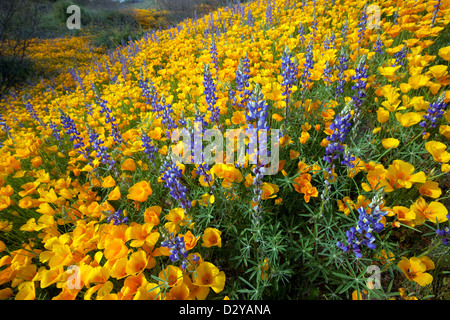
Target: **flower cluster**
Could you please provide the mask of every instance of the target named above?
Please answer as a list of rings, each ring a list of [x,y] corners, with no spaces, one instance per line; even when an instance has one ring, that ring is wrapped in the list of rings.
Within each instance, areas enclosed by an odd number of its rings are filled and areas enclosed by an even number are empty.
[[[271,0],[266,0],[266,9],[265,16],[266,24],[270,26],[273,24],[273,6],[271,2]]]
[[[306,59],[303,65],[304,69],[301,78],[302,87],[303,93],[311,81],[310,79],[311,75],[311,71],[314,67],[314,60],[313,45],[313,41],[311,37],[306,48],[306,52],[305,55]]]
[[[9,132],[11,129],[7,124],[5,119],[4,118],[2,114],[0,114],[0,126],[3,130],[3,131],[9,135]]]
[[[435,27],[434,26],[436,22],[436,19],[440,10],[441,4],[442,6],[442,1],[440,0],[438,0],[436,4],[432,7],[434,7],[433,15],[431,21],[431,27]]]
[[[399,51],[394,54],[395,60],[394,65],[393,63],[392,67],[399,66],[403,66],[405,62],[406,61],[404,61],[408,51],[408,48],[405,44]]]
[[[160,172],[162,174],[161,179],[164,183],[165,188],[169,189],[169,193],[175,201],[178,201],[183,209],[188,209],[191,207],[191,203],[187,199],[187,195],[188,191],[187,187],[181,184],[180,180],[182,177],[182,170],[175,163],[165,160],[161,169]]]
[[[363,100],[366,96],[367,74],[367,66],[364,57],[359,63],[355,71],[355,75],[351,78],[356,82],[352,87],[352,90],[357,90],[356,94],[352,98],[356,112],[359,114],[354,117],[359,117],[360,106],[363,104]]]
[[[244,58],[240,62],[236,71],[236,91],[230,89],[230,97],[235,105],[239,108],[246,108],[249,98],[251,94],[251,90],[249,89],[250,83],[249,85],[250,75],[250,69],[248,55],[247,53]]]
[[[208,110],[211,114],[209,119],[211,123],[218,122],[220,113],[220,108],[216,105],[218,98],[216,95],[216,86],[213,79],[212,75],[210,71],[209,65],[205,65],[205,69],[203,75],[203,80],[204,92],[206,100],[208,106]]]
[[[177,124],[175,122],[174,115],[174,111],[171,104],[167,103],[164,97],[162,97],[161,100],[162,118],[161,123],[165,125],[166,129],[166,135],[168,138],[171,137],[172,130],[177,128]]]
[[[44,127],[46,127],[46,125],[38,115],[29,101],[27,101],[26,104],[26,109],[29,113],[31,117],[35,120],[41,125]]]
[[[100,139],[100,135],[93,130],[88,130],[89,137],[89,141],[92,148],[96,153],[96,155],[100,160],[102,163],[108,166],[108,169],[112,169],[114,167],[115,163],[114,159],[112,159],[108,152],[108,148],[102,144],[104,144],[104,140]]]
[[[373,250],[377,248],[375,241],[374,232],[379,233],[385,228],[381,220],[387,213],[386,211],[382,211],[377,207],[373,209],[370,214],[361,206],[358,210],[359,215],[357,225],[356,227],[352,227],[346,231],[347,245],[343,244],[339,240],[336,245],[345,252],[353,252],[357,258],[362,258],[361,245]]]
[[[344,77],[344,71],[348,69],[347,63],[349,59],[348,58],[344,51],[341,48],[341,52],[337,62],[339,62],[337,66],[338,73],[337,77],[338,79],[337,84],[335,88],[335,96],[338,97],[344,92],[344,86],[346,82],[345,78]]]
[[[374,45],[374,49],[373,49],[376,53],[381,54],[383,53],[383,43],[380,37],[377,37],[379,38],[375,41]]]
[[[169,259],[173,262],[182,261],[181,265],[182,269],[186,269],[188,262],[188,252],[185,247],[184,237],[182,236],[178,236],[176,237],[171,233],[165,240],[161,242],[161,247],[165,247],[169,249],[170,253]]]
[[[323,160],[327,162],[330,166],[326,169],[329,174],[331,174],[334,168],[334,164],[333,162],[339,158],[340,154],[344,153],[345,149],[343,143],[351,127],[350,121],[351,117],[350,108],[351,102],[346,105],[346,106],[341,113],[337,115],[330,127],[332,131],[331,135],[326,138],[329,142],[326,148],[325,153]]]
[[[292,88],[295,83],[297,79],[297,69],[298,65],[296,60],[292,53],[289,52],[289,48],[286,47],[282,55],[281,60],[281,71],[282,81],[281,86],[284,88],[282,93],[285,98],[287,108],[289,101],[289,97],[292,91]]]
[[[79,152],[87,159],[88,159],[88,155],[86,150],[85,149],[85,145],[82,138],[80,133],[77,128],[74,121],[71,117],[60,110],[60,113],[61,123],[66,132],[69,136],[69,138],[73,143],[73,148]]]
[[[447,226],[441,229],[437,229],[435,233],[441,237],[442,237],[442,243],[447,246],[449,245],[450,231],[450,227]]]
[[[215,70],[216,70],[216,74],[218,74],[219,68],[218,64],[217,51],[217,47],[213,37],[212,36],[210,48],[210,52],[212,60],[213,65]]]
[[[360,22],[359,20],[358,27],[359,27],[358,34],[358,43],[359,47],[360,47],[366,31],[367,25],[367,19],[368,17],[366,12],[366,8],[364,8],[361,13]]]
[[[305,36],[305,31],[304,27],[302,23],[301,24],[300,22],[298,31],[299,37],[299,44],[304,45],[305,38],[304,34]]]
[[[444,96],[440,96],[437,101],[430,103],[430,104],[426,112],[427,113],[422,116],[424,120],[420,121],[419,125],[424,129],[422,133],[422,135],[424,135],[428,132],[426,131],[427,127],[432,128],[436,127],[437,123],[437,122],[443,115],[448,105],[449,104],[444,102]]]
[[[102,99],[101,99],[99,103],[100,107],[100,113],[104,115],[106,124],[110,123],[111,127],[111,133],[113,140],[117,143],[122,143],[123,141],[121,134],[116,122],[116,118],[115,117],[111,115],[112,111],[112,109],[107,106],[107,101]]]
[[[248,105],[247,112],[245,115],[247,121],[250,125],[249,127],[253,128],[257,130],[267,130],[270,128],[267,124],[268,109],[268,105],[266,101],[262,99],[263,97],[259,86],[255,86]]]
[[[144,80],[140,79],[138,84],[142,91],[142,95],[146,98],[146,102],[152,105],[152,111],[156,113],[156,117],[159,117],[162,110],[161,99],[154,85],[151,81],[152,80],[148,79]]]
[[[122,218],[123,213],[120,209],[108,215],[106,220],[109,224],[112,220],[114,226],[115,225],[125,224],[128,222],[128,218],[127,216],[123,216]]]
[[[155,155],[158,150],[158,147],[153,144],[152,145],[152,141],[151,137],[142,130],[141,131],[141,138],[142,146],[144,149],[144,151],[147,155],[151,162],[155,157]]]

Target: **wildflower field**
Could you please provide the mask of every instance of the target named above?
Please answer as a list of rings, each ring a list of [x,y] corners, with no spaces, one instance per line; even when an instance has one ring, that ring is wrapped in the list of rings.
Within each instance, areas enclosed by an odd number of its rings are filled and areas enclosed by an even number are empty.
[[[29,54],[48,68],[64,71],[3,95],[0,104],[0,300],[87,300],[156,300],[386,299],[450,299],[449,202],[450,76],[450,0],[364,1],[336,0],[256,0],[243,3],[235,1],[209,14],[185,20],[170,29],[149,29],[139,40],[126,42],[112,51],[91,47],[87,36],[34,41]],[[244,134],[243,145],[228,138],[235,132]],[[180,139],[181,128],[191,138]],[[206,155],[213,155],[214,162],[206,162]],[[216,132],[214,140],[204,135]]]

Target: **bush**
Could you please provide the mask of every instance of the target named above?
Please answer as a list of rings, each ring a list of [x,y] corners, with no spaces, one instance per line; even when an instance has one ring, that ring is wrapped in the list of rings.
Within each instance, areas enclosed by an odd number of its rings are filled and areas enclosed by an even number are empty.
[[[35,36],[39,22],[40,14],[37,2],[25,0],[12,1],[4,0],[0,0],[0,93],[15,85],[24,75],[29,73],[29,64],[25,59],[27,49],[30,44],[32,38]]]
[[[92,42],[94,46],[100,47],[108,49],[112,49],[120,45],[123,41],[127,41],[130,39],[135,40],[142,36],[143,32],[142,30],[127,25],[120,26],[111,28],[103,28],[99,30],[93,38]]]

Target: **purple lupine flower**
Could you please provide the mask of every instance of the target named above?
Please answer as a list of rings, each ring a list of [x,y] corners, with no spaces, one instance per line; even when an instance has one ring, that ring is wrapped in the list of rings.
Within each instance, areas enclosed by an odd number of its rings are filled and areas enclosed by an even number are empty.
[[[324,72],[323,70],[323,75],[324,81],[327,87],[331,85],[332,81],[333,68],[330,65],[328,61],[327,61],[325,65]]]
[[[215,70],[216,70],[216,78],[218,75],[219,68],[218,64],[217,49],[215,42],[213,37],[210,38],[212,38],[211,40],[210,53],[212,58],[212,62]]]
[[[450,227],[447,226],[441,229],[439,227],[436,231],[436,234],[441,237],[442,237],[442,243],[446,246],[450,245],[449,244],[450,232]]]
[[[343,157],[343,160],[341,161],[341,165],[348,167],[350,169],[354,168],[354,164],[353,161],[355,160],[355,156],[351,155],[348,150],[345,149]]]
[[[139,87],[140,87],[142,91],[142,95],[147,99],[147,104],[150,104],[152,107],[152,112],[154,112],[156,118],[159,118],[161,113],[163,109],[163,107],[160,102],[161,102],[161,99],[154,85],[151,80],[148,79],[146,80],[139,79]]]
[[[208,172],[210,169],[208,165],[204,163],[204,158],[203,147],[201,142],[203,136],[207,129],[207,123],[204,118],[204,114],[200,113],[196,106],[195,108],[194,125],[190,128],[191,132],[191,137],[193,137],[193,140],[191,140],[191,149],[194,153],[194,163],[198,164],[197,173],[204,176],[207,182],[212,181],[212,177]]]
[[[303,92],[305,92],[305,90],[308,86],[311,81],[310,78],[311,75],[310,70],[314,69],[314,64],[313,45],[312,38],[310,38],[308,45],[306,49],[305,57],[306,59],[304,65],[303,63],[304,68],[303,72],[301,76],[302,88]]]
[[[358,32],[358,42],[359,48],[361,47],[361,43],[365,35],[366,30],[367,26],[367,19],[368,17],[366,13],[366,8],[364,8],[361,14],[360,20],[358,24],[359,29]]]
[[[356,94],[352,97],[353,103],[354,101],[355,110],[358,114],[359,116],[359,109],[363,102],[363,100],[366,96],[366,83],[368,75],[367,74],[368,68],[366,64],[365,58],[363,57],[360,61],[355,71],[355,75],[350,79],[357,81],[356,82],[352,87],[352,90],[357,90]]]
[[[263,144],[259,144],[259,148],[256,148],[256,154],[254,148],[256,145],[257,147],[259,133],[266,132],[271,128],[267,123],[268,111],[269,106],[265,100],[263,100],[263,96],[260,90],[260,86],[256,85],[253,92],[248,105],[247,112],[245,116],[248,127],[245,132],[249,134],[248,153],[251,161],[254,162],[259,163],[259,158],[260,154],[264,154],[269,155],[270,153],[264,148],[268,148]]]
[[[198,131],[201,126],[201,134],[203,135],[207,129],[208,124],[206,120],[205,119],[204,114],[203,114],[196,108],[194,118],[194,123],[197,125],[193,128]]]
[[[267,0],[266,7],[265,17],[266,19],[266,23],[268,26],[272,26],[273,22],[273,8],[270,0]]]
[[[383,43],[380,37],[378,37],[374,44],[374,52],[379,53],[377,54],[382,54],[383,52]]]
[[[344,91],[344,86],[346,82],[344,78],[344,71],[348,69],[347,63],[349,59],[348,58],[343,49],[341,49],[341,53],[338,59],[339,64],[337,65],[338,75],[338,79],[337,84],[335,88],[335,96],[336,98],[340,96]]]
[[[350,130],[351,125],[350,120],[351,117],[350,108],[352,101],[350,101],[341,112],[341,113],[336,116],[333,122],[330,126],[330,130],[332,130],[332,134],[326,138],[330,142],[327,146],[325,151],[325,155],[323,158],[330,166],[325,169],[330,175],[335,166],[333,162],[339,158],[341,154],[345,151],[343,144],[347,135]]]
[[[408,48],[405,44],[401,50],[394,54],[395,60],[394,65],[393,63],[392,67],[399,66],[399,65],[403,66],[405,61],[404,61],[408,51]]]
[[[436,127],[437,126],[437,122],[443,115],[448,105],[448,103],[444,102],[445,94],[442,94],[437,100],[437,101],[430,103],[430,104],[425,115],[423,115],[423,120],[418,124],[425,129],[424,130],[421,135],[424,135],[428,132],[426,131],[427,127],[432,128]]]
[[[317,19],[316,14],[313,14],[313,19],[311,27],[311,39],[315,39],[317,30],[318,30],[317,26],[318,22]]]
[[[304,27],[302,23],[300,22],[298,33],[299,33],[299,43],[302,45],[304,45],[305,37],[304,38],[305,32]]]
[[[177,126],[180,127],[186,127],[187,124],[185,115],[184,114],[182,110],[180,113],[180,118],[178,120]]]
[[[191,207],[191,202],[187,200],[187,195],[188,191],[187,187],[183,185],[180,181],[182,177],[182,170],[178,168],[176,164],[167,160],[165,160],[162,166],[160,171],[162,174],[161,180],[164,181],[164,187],[169,189],[169,193],[175,201],[178,201],[181,207],[186,210]]]
[[[343,26],[341,30],[342,44],[340,45],[343,45],[347,39],[348,25],[348,21],[346,20],[344,25]]]
[[[93,109],[92,104],[85,103],[84,105],[86,110],[86,113],[91,116],[93,116]]]
[[[255,17],[252,15],[251,10],[249,7],[247,14],[247,24],[251,27],[253,27],[255,23]]]
[[[115,75],[113,76],[110,69],[108,61],[105,58],[105,68],[109,77],[111,80],[111,81],[115,83],[117,80],[117,76]]]
[[[218,99],[216,95],[216,86],[212,77],[212,75],[209,69],[208,63],[205,67],[204,74],[203,73],[204,79],[203,84],[205,89],[204,92],[207,104],[208,104],[208,110],[211,114],[209,119],[211,123],[218,122],[220,114],[220,110],[216,103]]]
[[[353,104],[355,108],[355,112],[353,116],[354,119],[352,139],[354,139],[358,133],[357,129],[361,120],[361,106],[366,95],[367,71],[368,67],[366,66],[365,57],[363,56],[358,65],[355,71],[355,75],[351,78],[357,82],[352,86],[352,90],[356,90],[356,94],[352,96]]]
[[[176,236],[172,233],[165,237],[165,240],[161,242],[161,246],[169,249],[170,253],[169,259],[173,262],[181,261],[182,262],[181,266],[183,270],[187,267],[188,259],[187,261],[188,253],[185,247],[185,242],[183,236]]]
[[[433,14],[431,21],[431,27],[434,27],[436,20],[437,17],[440,10],[440,5],[441,7],[442,2],[441,0],[437,0],[439,1],[434,5],[434,9]]]
[[[106,123],[111,125],[111,134],[113,138],[114,142],[119,143],[119,144],[124,142],[124,141],[121,135],[118,127],[116,122],[116,118],[112,115],[111,117],[112,109],[108,108],[107,105],[107,101],[102,99],[101,98],[99,102],[100,108],[100,114],[104,114]]]
[[[89,159],[88,154],[85,148],[85,145],[82,138],[81,137],[80,133],[76,127],[75,123],[71,117],[63,112],[61,109],[59,109],[61,116],[60,115],[62,125],[73,144],[74,149],[78,151],[81,154],[87,159]]]
[[[108,216],[106,220],[109,224],[112,220],[114,225],[126,224],[128,221],[128,217],[122,217],[122,210],[121,211],[120,209],[109,215]]]
[[[210,167],[209,165],[205,163],[202,163],[197,165],[196,172],[197,175],[202,176],[204,177],[204,181],[209,185],[213,180],[211,173],[209,172],[211,168]]]
[[[255,228],[259,225],[262,217],[261,215],[262,207],[262,195],[263,191],[261,187],[262,185],[262,180],[264,176],[264,166],[260,164],[257,164],[252,171],[255,175],[253,182],[254,189],[253,190],[254,195],[253,196],[252,201],[254,205],[252,215],[252,222]]]
[[[161,99],[162,117],[161,123],[166,125],[166,135],[169,139],[171,136],[172,130],[177,128],[173,114],[174,114],[174,111],[171,104],[166,103],[165,100],[164,95]]]
[[[371,214],[369,214],[364,207],[358,208],[359,218],[356,227],[352,227],[346,231],[347,245],[344,244],[339,241],[335,244],[345,252],[353,251],[358,259],[362,257],[361,246],[365,246],[372,250],[377,248],[375,241],[374,232],[379,233],[384,229],[384,225],[381,222],[382,217],[387,214],[387,211],[380,210],[379,205],[378,206],[371,208]]]
[[[252,94],[248,105],[247,112],[245,115],[249,128],[253,128],[259,130],[267,130],[271,128],[267,124],[268,109],[268,105],[265,100],[262,100],[263,96],[260,90],[259,85],[256,85],[254,90]],[[256,124],[252,125],[251,123],[256,121]]]
[[[249,148],[248,153],[251,160],[255,160],[256,164],[252,171],[255,175],[253,182],[254,189],[253,190],[254,195],[252,200],[254,204],[252,215],[252,224],[256,230],[262,218],[261,214],[262,208],[262,201],[261,197],[263,192],[261,187],[265,169],[263,163],[259,160],[260,153],[268,155],[267,147],[263,144],[259,144],[259,146],[256,150],[256,155],[254,152],[255,150],[251,150],[252,146],[256,146],[260,132],[269,130],[271,128],[267,123],[268,109],[268,105],[264,99],[263,101],[263,96],[260,90],[260,86],[256,85],[251,97],[248,107],[248,111],[246,115],[246,119],[249,129],[245,130],[249,133],[251,129],[256,130],[256,134],[249,134]],[[256,121],[256,123],[252,125],[251,123]]]
[[[249,83],[250,75],[250,71],[248,55],[246,54],[244,58],[240,62],[236,71],[236,91],[232,90],[230,92],[230,97],[238,108],[245,108],[248,102],[249,98],[251,94],[251,90],[248,89],[250,85]],[[240,100],[238,103],[237,99],[237,95],[239,96]]]
[[[35,120],[41,125],[46,128],[47,126],[38,115],[33,107],[29,101],[27,101],[25,106],[26,108],[26,109],[32,118]]]
[[[123,75],[124,80],[126,80],[128,72],[129,72],[128,70],[126,57],[122,54],[120,50],[117,51],[119,61],[121,65],[122,77]],[[123,42],[124,42],[123,38],[122,41]],[[124,43],[123,44],[124,46]]]
[[[329,34],[327,33],[326,37],[323,43],[324,51],[328,50],[330,46]]]
[[[93,130],[88,130],[89,141],[93,150],[96,151],[97,155],[101,162],[102,163],[108,166],[108,169],[112,169],[115,165],[116,161],[112,159],[108,152],[108,151],[107,147],[103,145],[104,141],[98,137],[100,135]]]
[[[50,120],[49,122],[49,126],[52,131],[52,135],[59,143],[61,147],[62,139],[62,138],[60,134],[60,130],[58,126]]]
[[[292,91],[292,88],[297,79],[297,70],[298,64],[294,55],[290,53],[288,47],[286,47],[282,55],[281,60],[282,61],[281,66],[281,71],[282,81],[281,85],[283,89],[282,95],[286,98],[286,104],[288,104],[288,100],[290,95]]]
[[[145,152],[152,163],[153,161],[153,160],[157,151],[158,151],[158,147],[152,144],[150,136],[144,133],[144,132],[141,128],[141,137],[142,145],[144,148],[144,154]]]
[[[0,112],[0,126],[7,135],[9,138],[10,136],[10,132],[11,128],[7,125],[6,120],[4,119],[2,114]]]
[[[288,47],[286,47],[282,55],[281,59],[282,63],[281,64],[281,71],[282,81],[281,85],[283,89],[282,94],[285,99],[285,115],[286,127],[287,123],[289,114],[289,99],[292,92],[292,87],[297,81],[297,70],[298,64],[294,55],[290,53]]]
[[[398,24],[399,12],[398,7],[393,16],[393,24],[396,25]]]
[[[335,49],[336,45],[335,41],[336,37],[335,32],[333,31],[329,40],[329,44],[330,48]]]
[[[73,68],[72,68],[68,70],[69,73],[72,77],[75,83],[78,83],[82,91],[85,92],[85,88],[83,83],[83,79],[81,78],[80,73],[79,71]]]

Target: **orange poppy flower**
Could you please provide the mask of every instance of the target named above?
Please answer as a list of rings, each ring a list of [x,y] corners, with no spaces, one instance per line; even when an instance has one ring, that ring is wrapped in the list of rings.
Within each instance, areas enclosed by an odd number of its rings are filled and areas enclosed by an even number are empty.
[[[427,270],[431,270],[435,268],[433,261],[427,256],[424,256],[419,258],[415,257],[408,259],[406,257],[402,257],[402,260],[398,263],[398,267],[402,270],[408,280],[417,282],[421,286],[425,286],[429,284],[433,281],[433,277],[428,273],[426,273]]]
[[[142,181],[137,183],[130,188],[129,187],[127,198],[133,200],[140,202],[145,202],[152,193],[152,189],[150,185],[147,181]]]

